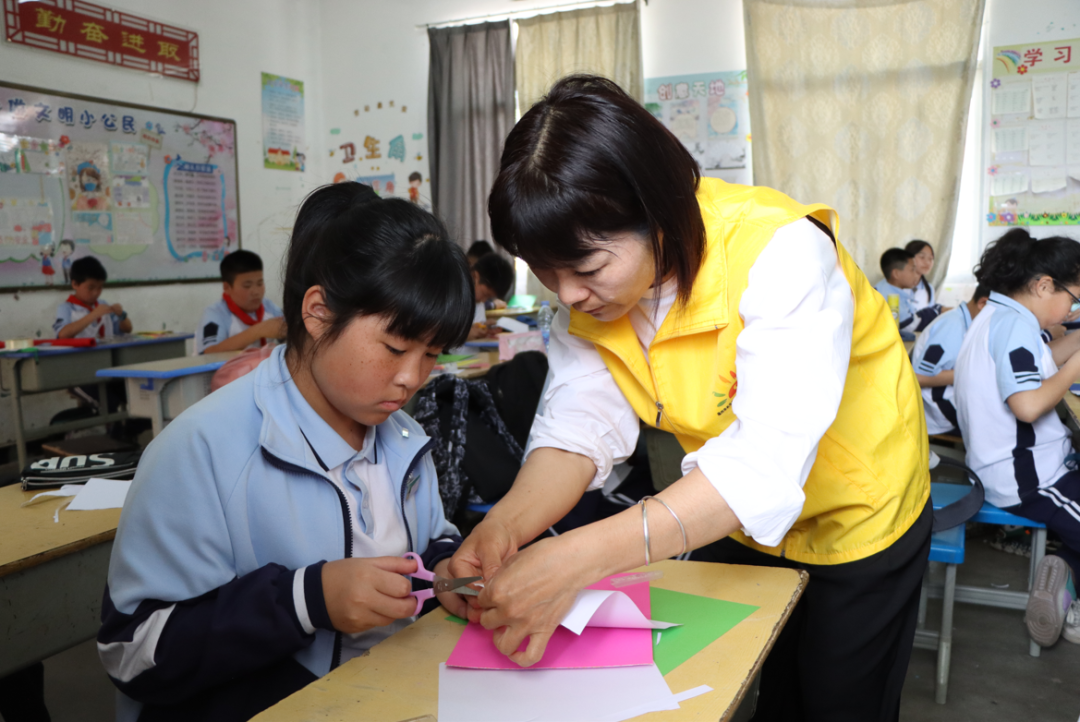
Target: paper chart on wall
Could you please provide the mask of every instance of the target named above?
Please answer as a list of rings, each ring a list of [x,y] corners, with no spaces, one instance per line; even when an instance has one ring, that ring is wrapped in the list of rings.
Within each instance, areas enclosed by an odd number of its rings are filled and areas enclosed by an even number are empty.
[[[1059,165],[1065,157],[1066,151],[1066,121],[1049,121],[1034,123],[1028,132],[1029,166],[1046,166]]]
[[[995,176],[992,181],[992,195],[997,196],[1014,196],[1026,192],[1029,187],[1029,177],[1027,173],[1011,173]]]
[[[1023,127],[1009,127],[995,129],[993,133],[993,145],[995,153],[1004,153],[1026,151],[1028,150],[1028,135],[1027,128]]]
[[[992,113],[999,114],[1028,113],[1031,109],[1031,103],[1032,89],[1029,82],[1005,85],[993,91],[992,96]]]
[[[49,203],[17,198],[0,199],[0,246],[47,246],[53,242],[53,213]]]
[[[1067,173],[1064,168],[1038,168],[1031,171],[1031,191],[1034,193],[1046,193],[1056,191],[1063,189],[1067,186]]]
[[[1054,73],[1034,77],[1032,81],[1032,88],[1034,111],[1035,118],[1049,120],[1063,119],[1067,116],[1068,104],[1067,96],[1068,86],[1068,73]]]
[[[1068,91],[1067,114],[1068,118],[1080,118],[1080,72],[1068,73]]]

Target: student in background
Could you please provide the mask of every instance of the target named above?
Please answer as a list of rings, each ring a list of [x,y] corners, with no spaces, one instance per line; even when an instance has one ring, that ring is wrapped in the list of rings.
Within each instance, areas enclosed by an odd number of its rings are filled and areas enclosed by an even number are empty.
[[[120,304],[110,304],[100,299],[107,277],[107,271],[95,257],[87,256],[73,262],[70,269],[72,293],[58,308],[53,328],[59,339],[76,338],[88,338],[103,339],[132,331],[133,325]]]
[[[221,300],[206,308],[196,334],[196,354],[213,353],[265,346],[268,339],[283,339],[286,332],[281,310],[271,301],[264,298],[265,290],[262,261],[258,255],[250,251],[238,250],[225,256],[220,265],[224,293]]]
[[[288,252],[283,303],[289,336],[256,370],[215,392],[179,416],[145,450],[125,505],[111,559],[97,648],[106,670],[120,691],[117,719],[246,720],[411,623],[417,604],[405,575],[416,571],[416,562],[401,557],[410,550],[420,554],[426,567],[443,576],[461,537],[444,516],[428,440],[420,426],[400,409],[428,377],[441,350],[464,341],[473,309],[473,290],[466,258],[434,216],[404,199],[379,199],[369,187],[349,182],[322,187],[310,194],[299,209]],[[444,593],[438,599],[451,613],[466,616],[461,596]]]
[[[494,250],[490,243],[484,240],[477,240],[467,250],[466,254],[470,267],[473,267],[481,257],[494,253]]]
[[[985,285],[979,284],[970,301],[940,315],[921,333],[912,351],[912,364],[922,392],[928,434],[960,434],[954,403],[954,367],[965,335],[973,320],[986,305],[990,291]]]
[[[512,264],[494,252],[481,257],[472,267],[476,303],[474,311],[473,326],[469,334],[469,341],[491,336],[490,330],[485,323],[488,304],[494,302],[505,307],[505,298],[510,291],[514,281],[514,272]]]
[[[1013,229],[987,248],[973,274],[991,291],[988,302],[968,331],[956,362],[955,393],[959,421],[967,450],[967,463],[985,483],[986,500],[1008,511],[1045,524],[1060,536],[1064,547],[1040,561],[1024,618],[1033,641],[1045,647],[1054,644],[1063,632],[1067,640],[1080,644],[1080,604],[1075,604],[1074,574],[1080,571],[1080,472],[1068,469],[1065,458],[1072,452],[1070,433],[1054,411],[1080,373],[1080,334],[1072,334],[1047,345],[1040,337],[1040,330],[1059,323],[1080,306],[1080,244],[1070,238],[1056,237],[1036,241],[1023,229]]]
[[[918,282],[920,276],[916,269],[912,254],[902,248],[890,248],[881,255],[880,266],[884,279],[875,285],[875,289],[888,300],[892,294],[899,298],[899,327],[902,336],[911,335],[916,329],[919,320],[915,315],[911,303],[911,291]]]
[[[943,308],[936,300],[935,288],[929,282],[928,275],[934,266],[935,258],[934,250],[928,242],[916,239],[911,241],[906,245],[905,250],[912,254],[916,269],[920,275],[920,279],[912,292],[911,300],[912,310],[920,318],[916,331],[921,331],[943,312]]]

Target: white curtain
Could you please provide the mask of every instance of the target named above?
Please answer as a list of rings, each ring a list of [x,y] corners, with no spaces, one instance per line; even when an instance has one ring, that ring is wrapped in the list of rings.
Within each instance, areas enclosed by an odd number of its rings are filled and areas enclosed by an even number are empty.
[[[757,184],[773,187],[804,203],[824,202],[840,213],[839,239],[873,282],[880,278],[879,261],[882,251],[919,237],[930,242],[938,252],[932,282],[943,280],[948,264],[963,155],[965,130],[985,0],[743,0],[754,149],[754,177]]]
[[[643,94],[639,16],[636,3],[631,2],[609,6],[546,14],[518,20],[519,32],[515,53],[515,76],[519,107],[523,113],[544,95],[556,80],[573,73],[589,73],[604,76],[614,81],[628,93],[640,101]]]

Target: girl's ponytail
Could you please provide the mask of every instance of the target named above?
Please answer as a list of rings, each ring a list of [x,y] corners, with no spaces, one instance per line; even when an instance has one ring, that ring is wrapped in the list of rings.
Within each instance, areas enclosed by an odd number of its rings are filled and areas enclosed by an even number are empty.
[[[1025,289],[1031,281],[1046,275],[1062,283],[1075,284],[1080,283],[1080,243],[1070,238],[1060,236],[1036,240],[1024,228],[1013,228],[987,247],[973,272],[979,283],[988,287],[993,291],[1007,295],[1012,295]]]

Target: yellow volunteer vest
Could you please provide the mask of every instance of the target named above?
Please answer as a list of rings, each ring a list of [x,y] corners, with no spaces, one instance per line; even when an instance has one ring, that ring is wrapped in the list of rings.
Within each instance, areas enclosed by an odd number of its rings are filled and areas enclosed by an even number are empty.
[[[836,245],[840,263],[853,292],[855,313],[850,363],[838,416],[820,442],[816,459],[804,488],[806,500],[799,518],[777,547],[763,547],[738,531],[733,538],[764,553],[812,564],[838,564],[865,558],[890,546],[917,520],[929,497],[928,441],[919,387],[886,301],[877,293],[841,245]],[[688,454],[725,430],[736,418],[730,402],[738,392],[735,362],[736,340],[744,325],[737,311],[751,267],[778,228],[809,215],[836,231],[835,211],[823,205],[803,206],[774,189],[734,185],[702,177],[697,195],[707,234],[707,252],[687,305],[676,304],[661,324],[646,357],[627,317],[606,323],[572,310],[569,333],[594,343],[621,390],[644,423],[673,433]],[[794,397],[799,383],[814,383],[798,376],[798,349],[791,349],[791,376],[775,381],[791,386]]]

